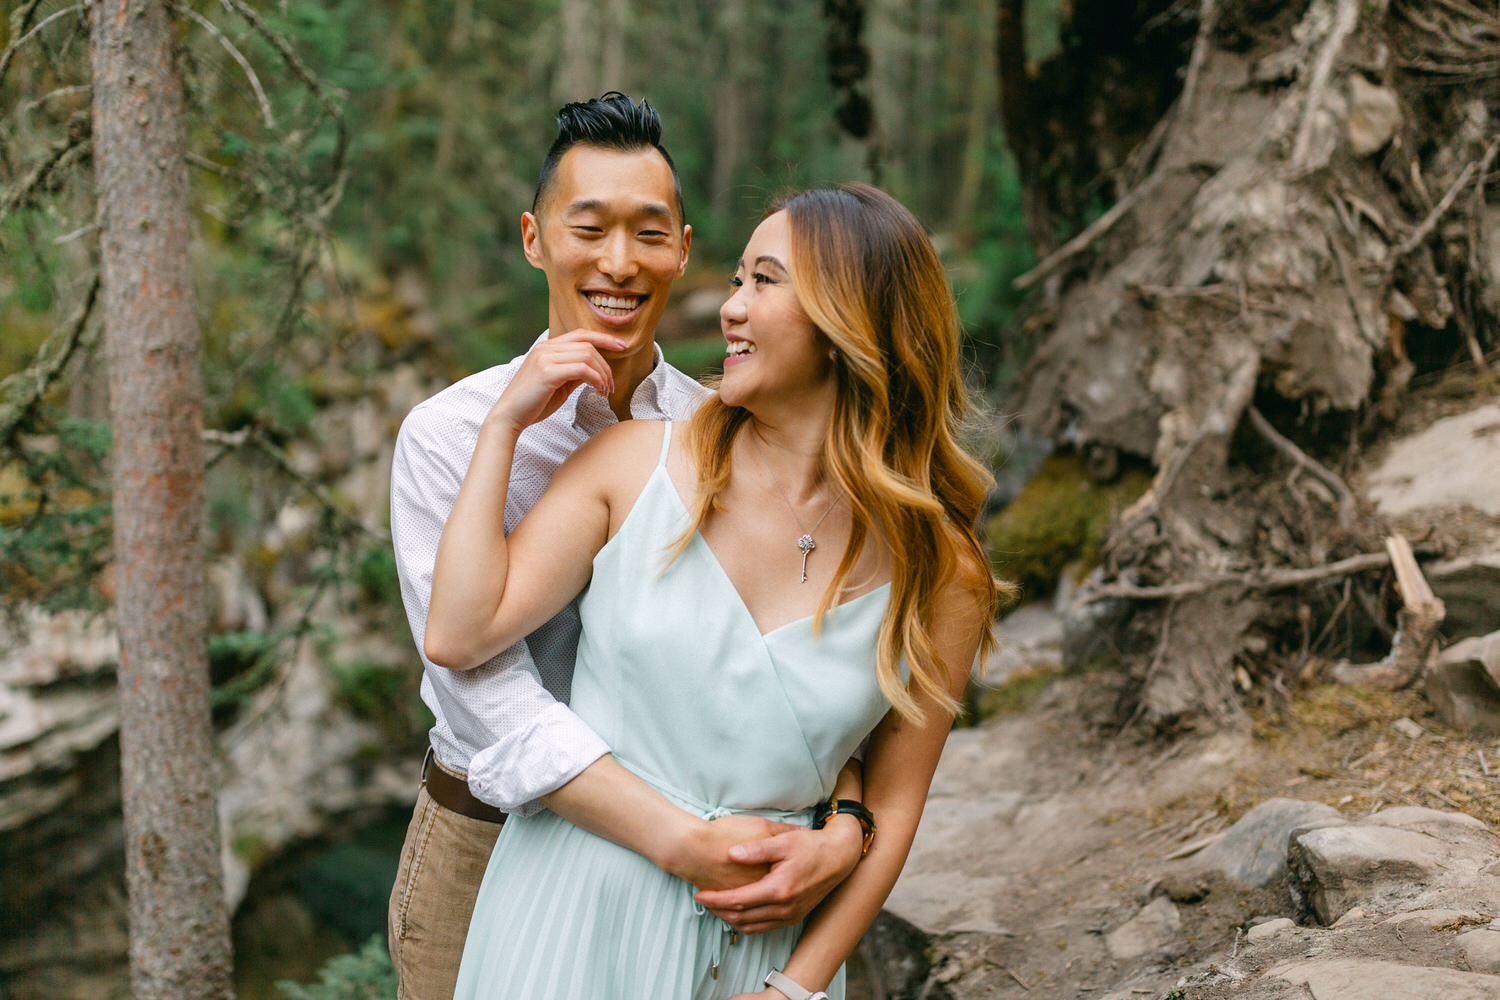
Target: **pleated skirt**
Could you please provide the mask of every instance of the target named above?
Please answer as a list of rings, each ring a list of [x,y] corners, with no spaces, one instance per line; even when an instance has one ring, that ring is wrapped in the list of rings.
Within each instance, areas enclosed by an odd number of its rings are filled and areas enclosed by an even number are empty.
[[[724,1000],[739,993],[758,993],[769,969],[783,967],[796,942],[801,926],[750,936],[732,934],[729,927],[693,902],[693,886],[657,868],[637,854],[580,829],[545,810],[530,817],[510,817],[501,833],[480,889],[463,957],[454,1000]],[[843,1000],[843,971],[828,991],[831,1000]]]

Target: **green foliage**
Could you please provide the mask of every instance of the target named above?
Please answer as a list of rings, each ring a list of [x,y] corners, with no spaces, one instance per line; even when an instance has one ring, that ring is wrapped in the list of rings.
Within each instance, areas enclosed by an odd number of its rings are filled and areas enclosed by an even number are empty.
[[[331,671],[339,697],[359,716],[375,723],[391,743],[398,745],[417,744],[431,723],[431,718],[420,699],[417,688],[420,677],[420,671],[361,660],[333,664]]]
[[[303,985],[288,981],[279,981],[276,986],[290,1000],[394,1000],[397,994],[398,981],[382,935],[374,935],[355,953],[338,956],[328,961],[319,971],[319,983]]]
[[[105,596],[95,584],[110,555],[111,523],[102,459],[109,449],[110,434],[106,423],[65,418],[57,423],[46,421],[32,426],[36,433],[27,438],[25,447],[17,450],[9,463],[0,464],[0,585],[11,601],[30,600],[51,611],[66,608],[103,609]]]
[[[363,599],[369,603],[381,605],[393,605],[400,600],[399,582],[393,551],[387,544],[374,543],[366,546],[358,557],[356,562],[355,579]]]
[[[1036,476],[1007,507],[985,524],[985,532],[996,573],[1019,584],[1030,597],[1048,593],[1055,587],[1065,567],[1076,563],[1087,569],[1097,561],[1099,549],[1111,521],[1118,512],[1145,492],[1151,479],[1144,470],[1132,468],[1124,472],[1116,482],[1100,485],[1091,480],[1080,456],[1070,454],[1049,456]]]
[[[208,642],[210,674],[213,684],[210,697],[212,707],[215,711],[243,705],[253,693],[268,684],[275,676],[278,650],[286,636],[264,632],[242,631],[210,635]]]

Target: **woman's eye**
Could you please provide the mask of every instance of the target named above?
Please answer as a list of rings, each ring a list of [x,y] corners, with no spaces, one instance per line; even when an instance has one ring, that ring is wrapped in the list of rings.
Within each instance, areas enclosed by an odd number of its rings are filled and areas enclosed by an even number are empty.
[[[758,284],[773,284],[777,283],[774,278],[764,273],[757,272],[753,274],[753,280]]]
[[[729,282],[731,289],[737,289],[743,286],[743,280],[738,275],[730,277]]]

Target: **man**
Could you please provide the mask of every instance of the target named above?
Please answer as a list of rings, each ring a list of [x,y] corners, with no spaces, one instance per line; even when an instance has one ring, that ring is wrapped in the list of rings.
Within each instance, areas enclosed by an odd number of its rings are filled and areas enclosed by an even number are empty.
[[[571,606],[519,644],[472,672],[450,672],[425,660],[422,695],[437,719],[389,908],[389,948],[400,979],[400,1000],[447,1000],[451,998],[474,901],[505,813],[551,809],[572,822],[631,849],[707,891],[699,898],[736,928],[755,931],[798,921],[853,869],[861,853],[863,829],[852,817],[836,815],[822,831],[792,828],[747,815],[703,822],[672,805],[615,761],[603,741],[566,707],[579,631],[577,608]],[[543,162],[532,211],[521,216],[524,255],[548,278],[549,329],[521,358],[469,377],[415,407],[398,436],[392,471],[392,532],[404,603],[418,650],[422,650],[434,562],[441,531],[467,469],[482,421],[506,386],[524,381],[551,391],[554,410],[520,439],[513,467],[504,527],[509,532],[538,498],[558,466],[584,441],[618,419],[685,419],[704,392],[698,384],[664,362],[653,338],[673,281],[684,273],[691,243],[675,167],[660,143],[660,119],[649,105],[612,92],[599,99],[567,105],[558,115],[558,136]],[[858,796],[852,766],[840,780],[839,796]]]

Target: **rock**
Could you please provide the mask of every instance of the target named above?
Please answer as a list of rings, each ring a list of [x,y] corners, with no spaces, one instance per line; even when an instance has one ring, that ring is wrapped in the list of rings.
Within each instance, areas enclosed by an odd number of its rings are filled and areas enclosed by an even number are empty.
[[[1397,96],[1393,90],[1369,83],[1360,73],[1351,73],[1348,78],[1348,99],[1346,125],[1346,134],[1352,151],[1358,156],[1370,155],[1385,146],[1390,140],[1400,120],[1400,111]]]
[[[1246,933],[1246,941],[1253,942],[1265,939],[1296,927],[1295,922],[1288,918],[1276,918],[1251,927]]]
[[[1445,828],[1462,828],[1481,831],[1488,829],[1485,823],[1477,818],[1461,812],[1443,811],[1417,806],[1398,806],[1383,810],[1362,820],[1362,824],[1398,828],[1443,837],[1446,832]]]
[[[1443,561],[1424,566],[1423,570],[1436,596],[1444,602],[1446,611],[1443,627],[1445,635],[1457,638],[1487,634],[1500,629],[1500,550]]]
[[[1485,636],[1465,639],[1443,650],[1424,674],[1424,690],[1437,715],[1447,725],[1480,736],[1500,735],[1500,631]]]
[[[999,624],[999,650],[991,660],[986,676],[978,681],[982,686],[1000,686],[1019,672],[1052,669],[1060,666],[1063,630],[1062,617],[1046,602],[1032,602],[1018,608],[1003,617]]]
[[[1367,492],[1381,514],[1390,517],[1421,511],[1466,505],[1489,515],[1500,515],[1500,491],[1494,487],[1494,471],[1500,464],[1500,404],[1486,404],[1468,412],[1438,420],[1427,429],[1395,443],[1381,463],[1368,475]]]
[[[1366,917],[1366,913],[1363,908],[1356,906],[1347,911],[1340,917],[1336,920],[1332,926],[1336,929],[1342,929],[1353,926]]]
[[[1429,1000],[1440,997],[1444,1000],[1493,1000],[1500,995],[1500,977],[1463,972],[1452,969],[1410,965],[1360,958],[1356,959],[1314,959],[1283,964],[1272,969],[1269,974],[1297,985],[1305,985],[1315,1000]]]
[[[1105,942],[1111,955],[1122,961],[1169,950],[1180,941],[1181,921],[1177,908],[1167,897],[1163,896],[1144,907],[1135,917],[1106,935]]]
[[[1414,910],[1394,915],[1381,922],[1382,926],[1397,926],[1410,923],[1416,923],[1431,930],[1454,926],[1459,922],[1473,920],[1476,915],[1471,911],[1462,911],[1450,909],[1435,908]]]
[[[1287,858],[1294,899],[1304,914],[1327,926],[1356,904],[1392,890],[1410,889],[1414,884],[1430,881],[1438,875],[1444,853],[1442,842],[1428,835],[1394,828],[1359,825],[1321,828],[1293,836]]]
[[[1257,805],[1232,825],[1222,838],[1198,855],[1202,863],[1245,885],[1263,887],[1285,875],[1288,838],[1296,830],[1343,823],[1338,810],[1326,804],[1281,798],[1274,798]]]
[[[1409,739],[1418,739],[1425,734],[1425,731],[1420,725],[1408,718],[1404,717],[1393,722],[1393,728],[1399,733]]]
[[[1466,932],[1458,936],[1457,942],[1470,968],[1477,972],[1500,972],[1500,931],[1483,928]]]

